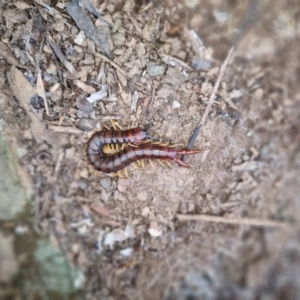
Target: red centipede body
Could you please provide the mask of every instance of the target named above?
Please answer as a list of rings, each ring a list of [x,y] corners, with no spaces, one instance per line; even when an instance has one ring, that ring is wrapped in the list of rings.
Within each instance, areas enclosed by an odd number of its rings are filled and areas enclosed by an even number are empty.
[[[98,170],[107,173],[116,172],[123,169],[132,163],[142,159],[152,159],[175,160],[180,166],[189,167],[189,165],[185,163],[175,156],[182,154],[194,154],[200,152],[196,150],[184,150],[186,149],[176,150],[170,147],[154,144],[149,142],[142,144],[147,136],[145,131],[139,128],[135,128],[124,131],[103,131],[95,133],[88,142],[87,153],[89,161]],[[135,145],[133,146],[129,146],[122,150],[111,155],[108,155],[103,152],[103,147],[108,144],[120,144],[122,143],[130,143]]]

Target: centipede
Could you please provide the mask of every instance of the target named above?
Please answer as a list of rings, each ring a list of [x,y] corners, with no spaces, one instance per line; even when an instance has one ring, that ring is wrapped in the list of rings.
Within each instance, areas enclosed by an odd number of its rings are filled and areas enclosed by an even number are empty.
[[[87,146],[87,153],[88,161],[93,165],[96,170],[106,173],[115,173],[125,168],[136,161],[144,159],[174,160],[179,165],[187,168],[191,167],[179,158],[179,155],[194,154],[201,152],[197,150],[175,149],[171,146],[156,144],[147,140],[147,132],[138,127],[127,130],[107,130],[94,133],[89,140]],[[111,144],[129,144],[125,148],[112,154],[107,154],[104,150],[105,146]]]

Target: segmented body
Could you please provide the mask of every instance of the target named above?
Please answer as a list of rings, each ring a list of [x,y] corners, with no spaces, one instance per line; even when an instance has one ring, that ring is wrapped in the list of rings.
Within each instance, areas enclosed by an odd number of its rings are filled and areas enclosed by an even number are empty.
[[[95,133],[88,142],[87,153],[89,161],[98,170],[106,173],[117,172],[123,169],[132,163],[142,159],[153,159],[174,160],[179,164],[185,167],[190,167],[178,158],[176,156],[180,154],[194,154],[200,151],[188,150],[176,150],[170,147],[157,144],[153,144],[149,142],[144,143],[147,136],[145,131],[139,128],[135,128],[124,131],[103,131]],[[103,148],[108,144],[121,144],[124,143],[130,143],[135,146],[129,146],[122,150],[110,155],[105,153]]]

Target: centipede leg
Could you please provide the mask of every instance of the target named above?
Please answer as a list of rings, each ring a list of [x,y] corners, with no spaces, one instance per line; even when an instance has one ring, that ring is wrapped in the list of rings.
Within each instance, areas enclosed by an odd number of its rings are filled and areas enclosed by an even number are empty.
[[[127,178],[129,177],[126,177],[126,173],[125,176],[123,173],[122,175],[122,170],[118,170],[120,171],[117,171],[117,176],[121,178]]]
[[[152,168],[154,168],[154,165],[152,160],[150,159],[149,158],[149,162]]]
[[[124,171],[126,178],[129,178],[128,170],[127,166],[124,170]]]
[[[110,173],[107,173],[107,176],[112,177],[118,177],[118,175],[119,177],[118,172],[114,172]]]
[[[175,144],[173,145],[173,144],[168,146],[171,148],[180,147],[184,145],[185,144]]]
[[[131,143],[128,143],[128,145],[133,147],[137,147],[139,146]]]
[[[140,169],[139,168],[137,164],[138,163],[133,162],[131,165],[136,169]]]
[[[165,162],[167,166],[171,169],[172,169],[172,167],[170,163],[166,161],[167,162]]]
[[[153,141],[152,144],[157,145],[161,145],[162,143],[162,141],[160,140],[158,141]]]
[[[162,161],[158,159],[157,161],[161,166],[165,167],[165,166]]]
[[[144,168],[145,168],[144,161],[142,158],[141,160],[139,160],[137,161],[138,165],[139,165]]]
[[[114,129],[115,130],[120,129],[118,130],[122,130],[122,128],[118,122],[119,121],[115,121],[111,119],[110,121],[112,126]]]

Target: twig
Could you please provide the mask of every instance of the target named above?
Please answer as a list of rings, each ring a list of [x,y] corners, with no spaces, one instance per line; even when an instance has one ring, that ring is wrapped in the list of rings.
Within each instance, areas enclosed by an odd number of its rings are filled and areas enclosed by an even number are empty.
[[[255,24],[257,16],[257,12],[260,1],[258,0],[250,0],[250,1],[245,14],[237,28],[238,28],[237,34],[236,35],[233,41],[233,46],[236,48],[240,42],[247,33]]]
[[[152,92],[152,94],[148,104],[146,106],[145,115],[146,113],[146,118],[150,117],[149,116],[149,109],[150,105],[153,101],[156,93],[156,89],[157,88],[153,87]]]
[[[137,21],[136,22],[136,18],[135,20],[130,13],[131,12],[127,12],[127,15],[133,24],[139,36],[142,36],[142,30],[139,25]]]
[[[49,115],[49,110],[46,95],[43,83],[42,78],[40,67],[40,62],[41,58],[42,50],[44,46],[45,40],[45,33],[44,35],[41,42],[38,54],[37,62],[36,63],[36,67],[37,91],[40,97],[42,97],[44,102],[45,110],[48,117]]]
[[[204,124],[213,104],[215,96],[222,78],[224,74],[226,67],[230,59],[233,52],[234,48],[236,48],[242,39],[250,29],[255,23],[255,20],[259,3],[259,0],[250,0],[246,13],[241,22],[239,26],[238,25],[239,30],[234,39],[232,45],[234,46],[230,50],[222,66],[220,71],[216,82],[212,92],[209,99],[208,104],[206,108],[202,117],[198,123],[196,127],[188,144],[187,149],[191,149],[199,133],[201,128]],[[182,156],[182,160],[185,160],[186,156]]]
[[[193,145],[196,140],[201,128],[205,123],[208,115],[214,102],[214,99],[225,71],[228,63],[232,55],[234,48],[233,46],[228,53],[228,54],[225,60],[222,65],[216,82],[214,86],[207,105],[203,115],[197,124],[195,129],[190,139],[188,144],[187,149],[192,149]],[[183,154],[182,159],[184,161],[186,156],[184,155]]]
[[[78,135],[82,134],[82,131],[81,130],[74,127],[66,127],[60,126],[48,125],[48,129],[52,130],[56,132],[69,134],[73,134]]]
[[[124,70],[111,60],[105,56],[99,53],[96,53],[96,55],[100,57],[102,59],[110,64],[114,67],[124,75],[127,77],[127,73]]]
[[[64,65],[68,71],[72,74],[76,75],[76,72],[74,67],[73,66],[67,59],[64,55],[62,51],[60,49],[52,39],[50,35],[47,35],[46,38],[47,41],[51,47],[55,54]]]
[[[270,227],[274,227],[289,228],[290,226],[289,224],[282,222],[276,221],[266,220],[251,218],[244,218],[240,219],[234,218],[227,218],[215,216],[203,215],[194,215],[176,214],[176,216],[178,220],[183,222],[190,221],[202,221],[207,222],[224,223],[229,224],[244,225],[253,226]]]
[[[197,126],[198,127],[204,124],[209,113],[214,102],[214,99],[217,91],[219,87],[221,81],[225,72],[227,65],[230,59],[234,49],[234,47],[232,47],[228,53],[228,54],[225,60],[222,65],[216,82],[214,86],[211,94],[206,108],[202,117],[198,123]]]
[[[53,186],[57,181],[58,175],[63,159],[65,154],[64,150],[60,149],[59,153],[55,167],[55,168],[52,180]]]

